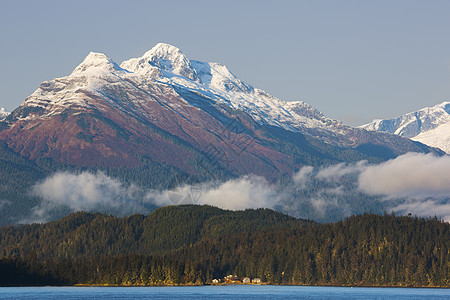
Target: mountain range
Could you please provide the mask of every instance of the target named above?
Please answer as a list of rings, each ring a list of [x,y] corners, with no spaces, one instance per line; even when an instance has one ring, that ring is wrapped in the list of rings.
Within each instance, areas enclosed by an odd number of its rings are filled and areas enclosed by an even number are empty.
[[[432,107],[428,107],[409,113],[400,116],[392,119],[381,119],[375,120],[370,123],[360,126],[360,128],[382,132],[386,132],[406,137],[430,146],[438,148],[450,154],[450,102],[444,102]]]
[[[440,150],[398,135],[347,126],[336,120],[328,118],[307,103],[301,101],[285,102],[240,80],[223,64],[191,60],[174,46],[160,43],[140,57],[117,64],[104,54],[91,52],[68,76],[46,81],[17,108],[9,114],[1,110],[4,119],[0,121],[1,180],[4,191],[0,204],[0,217],[3,223],[15,222],[28,213],[40,200],[29,196],[28,192],[37,181],[59,170],[101,170],[128,183],[154,189],[169,188],[185,183],[227,179],[252,174],[264,177],[271,183],[290,176],[305,166],[321,166],[362,161],[381,162],[409,152],[444,154]]]

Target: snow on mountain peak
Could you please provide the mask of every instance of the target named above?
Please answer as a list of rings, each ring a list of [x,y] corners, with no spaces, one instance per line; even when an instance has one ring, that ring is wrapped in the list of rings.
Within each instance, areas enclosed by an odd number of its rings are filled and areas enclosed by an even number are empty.
[[[155,78],[155,74],[159,77],[163,76],[170,77],[173,75],[183,76],[191,80],[198,81],[198,77],[194,68],[192,68],[191,61],[183,54],[179,48],[165,43],[159,43],[141,57],[128,60],[122,63],[121,67],[129,71],[142,75],[148,75]],[[165,71],[165,74],[161,74],[161,71]]]
[[[141,57],[129,59],[121,64],[122,68],[136,75],[154,79],[167,84],[179,87],[183,87],[219,102],[225,103],[235,109],[242,110],[250,114],[258,122],[280,127],[293,131],[303,130],[307,128],[331,128],[329,124],[333,126],[332,130],[342,130],[340,122],[328,119],[315,109],[301,101],[291,103],[280,100],[264,91],[253,87],[243,82],[238,78],[224,65],[219,63],[191,60],[185,56],[179,48],[165,43],[159,43]]]
[[[2,107],[1,109],[0,107],[0,120],[2,120],[6,118],[10,113],[5,110],[6,109]]]
[[[49,81],[44,81],[35,92],[25,99],[25,101],[18,107],[23,108],[30,107],[31,109],[24,109],[21,113],[14,115],[18,119],[33,119],[39,117],[44,117],[62,112],[69,107],[91,107],[95,105],[90,102],[84,93],[94,93],[100,95],[103,87],[106,83],[111,82],[122,76],[126,76],[129,72],[121,68],[110,58],[102,53],[90,52],[85,58],[74,70],[69,76],[53,79]],[[34,112],[39,111],[39,113]]]
[[[229,71],[227,67],[219,63],[195,61],[190,59],[178,48],[169,44],[163,43],[159,43],[141,57],[129,59],[121,64],[121,68],[136,74],[154,78],[158,80],[169,81],[184,85],[188,85],[192,88],[200,86],[213,89],[219,92],[231,92],[246,93],[253,92],[253,88],[245,84]]]
[[[165,59],[187,59],[180,49],[172,45],[165,43],[158,43],[151,49],[145,53],[143,57],[151,58],[152,57],[160,58]]]
[[[94,71],[98,71],[100,70],[108,72],[121,71],[122,69],[113,61],[109,57],[102,53],[90,52],[83,61],[83,62],[76,67],[72,73],[73,74]]]

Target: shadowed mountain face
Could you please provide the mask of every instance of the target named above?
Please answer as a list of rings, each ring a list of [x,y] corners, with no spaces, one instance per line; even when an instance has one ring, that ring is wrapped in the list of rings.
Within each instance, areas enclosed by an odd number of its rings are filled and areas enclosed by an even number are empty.
[[[297,170],[303,165],[316,165],[359,160],[380,161],[408,152],[429,152],[433,149],[400,137],[348,127],[337,121],[329,119],[304,102],[285,102],[240,81],[223,65],[189,60],[178,48],[165,44],[159,44],[139,58],[131,59],[119,66],[106,56],[99,53],[90,53],[82,63],[68,76],[45,82],[1,123],[0,139],[13,151],[33,160],[47,158],[54,162],[80,167],[138,167],[144,159],[170,166],[185,173],[200,175],[221,173],[235,176],[252,173],[274,179]]]

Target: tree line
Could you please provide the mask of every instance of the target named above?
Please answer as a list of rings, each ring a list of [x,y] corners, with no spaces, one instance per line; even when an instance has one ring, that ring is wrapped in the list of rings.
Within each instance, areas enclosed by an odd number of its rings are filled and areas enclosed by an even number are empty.
[[[208,206],[185,205],[160,208],[148,216],[136,215],[121,218],[113,216],[80,212],[54,222],[21,226],[0,228],[0,285],[27,284],[65,284],[162,285],[195,284],[210,284],[213,279],[219,279],[231,274],[242,277],[259,278],[265,283],[274,284],[367,286],[429,286],[450,287],[450,225],[435,218],[429,219],[388,215],[365,214],[351,217],[335,223],[321,224],[293,218],[267,209],[250,210],[231,212]]]

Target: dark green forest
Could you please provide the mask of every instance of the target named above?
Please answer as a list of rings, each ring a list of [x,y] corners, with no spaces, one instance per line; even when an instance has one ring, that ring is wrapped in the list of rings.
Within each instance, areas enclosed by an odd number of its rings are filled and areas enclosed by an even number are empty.
[[[264,284],[332,285],[357,286],[379,286],[450,287],[450,224],[435,219],[369,214],[354,216],[335,223],[322,224],[294,218],[268,209],[237,211],[228,211],[208,206],[183,205],[160,208],[147,216],[139,215],[123,217],[81,212],[72,214],[60,220],[42,224],[0,227],[0,285],[37,285],[41,284],[70,285],[78,284],[141,285],[210,284],[213,279],[220,279],[231,274],[241,277],[260,278]]]

